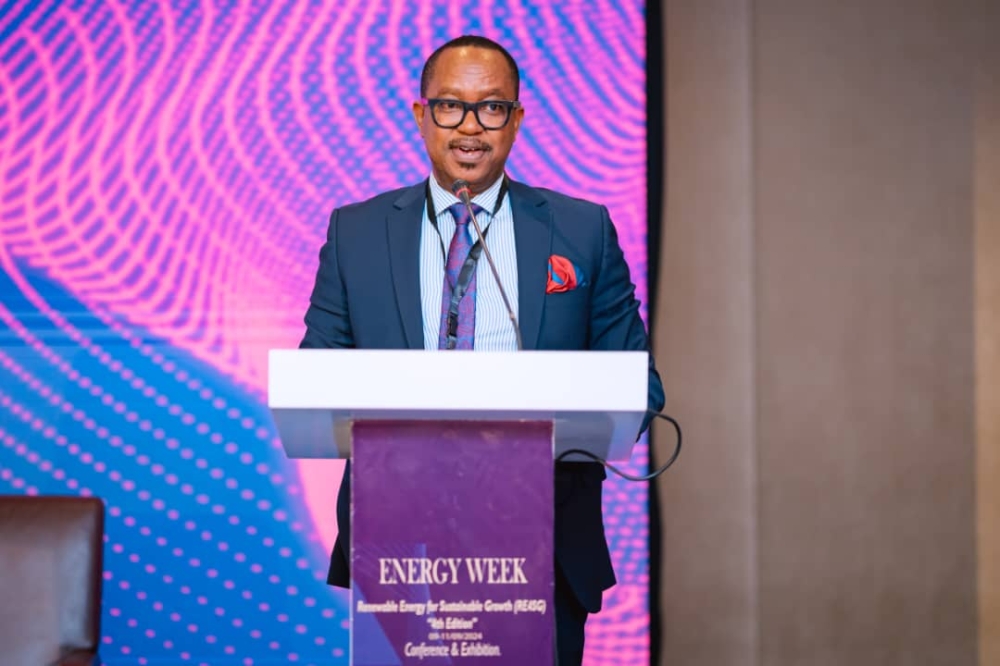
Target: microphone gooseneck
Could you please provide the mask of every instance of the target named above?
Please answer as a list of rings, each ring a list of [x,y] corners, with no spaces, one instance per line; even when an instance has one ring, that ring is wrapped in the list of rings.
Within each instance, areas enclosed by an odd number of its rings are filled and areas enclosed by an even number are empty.
[[[517,351],[523,351],[521,331],[515,314],[505,289],[502,283],[497,269],[487,244],[483,233],[472,206],[470,184],[462,178],[453,182],[452,191],[466,207],[470,215],[472,223],[476,232],[492,274],[498,286],[500,294],[515,332]]]

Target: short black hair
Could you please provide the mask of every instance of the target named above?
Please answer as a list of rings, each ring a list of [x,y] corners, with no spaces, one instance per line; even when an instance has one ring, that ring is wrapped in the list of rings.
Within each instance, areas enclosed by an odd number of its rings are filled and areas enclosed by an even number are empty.
[[[463,35],[447,42],[436,49],[428,58],[423,67],[420,82],[420,93],[422,97],[426,97],[429,84],[433,76],[437,61],[443,52],[452,48],[471,47],[481,48],[498,52],[504,57],[510,69],[514,84],[516,100],[519,96],[519,84],[520,80],[519,69],[515,60],[503,46],[488,38],[476,35]]]

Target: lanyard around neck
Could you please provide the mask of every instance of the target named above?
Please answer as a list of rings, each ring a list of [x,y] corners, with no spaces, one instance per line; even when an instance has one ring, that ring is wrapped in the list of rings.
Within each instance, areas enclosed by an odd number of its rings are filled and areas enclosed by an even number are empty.
[[[446,349],[454,349],[457,344],[457,334],[459,307],[461,300],[467,291],[483,248],[482,238],[478,238],[476,242],[472,247],[460,271],[452,290],[446,322],[447,338]],[[443,261],[447,267],[447,254],[445,250],[443,238],[437,223],[437,215],[428,181],[426,191],[426,204],[429,218],[439,238]],[[491,216],[491,221],[499,211],[507,191],[508,182],[505,174]],[[492,224],[483,230],[483,237],[487,234]],[[445,269],[445,281],[449,278]],[[457,223],[455,234],[458,232]]]
[[[439,245],[442,256],[443,263],[447,265],[447,253],[437,220],[438,216],[431,191],[430,182],[428,178],[425,191],[427,214],[439,240]],[[492,211],[490,215],[492,223],[492,218],[498,213],[502,205],[508,189],[508,179],[505,173]],[[478,238],[470,251],[470,257],[475,256],[474,265],[482,251],[482,240]],[[484,237],[488,232],[492,224],[490,224],[483,231]]]

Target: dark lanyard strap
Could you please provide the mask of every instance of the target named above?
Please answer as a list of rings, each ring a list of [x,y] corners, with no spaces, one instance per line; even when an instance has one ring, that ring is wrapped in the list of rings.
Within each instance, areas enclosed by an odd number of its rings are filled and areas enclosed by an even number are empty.
[[[445,267],[447,263],[447,253],[437,220],[438,215],[436,210],[431,192],[430,184],[428,179],[425,190],[426,203],[427,213],[430,221],[438,237],[443,261]],[[491,216],[491,220],[499,212],[508,189],[508,180],[505,173]],[[474,252],[477,259],[482,250],[481,247],[481,239],[478,239],[470,251],[470,257]],[[484,236],[489,232],[490,224],[483,232]]]
[[[483,248],[481,237],[473,246],[464,262],[452,291],[447,318],[447,349],[454,349],[457,344],[457,333],[459,305],[469,286]],[[445,266],[445,279],[447,279],[447,255],[442,237],[437,222],[437,215],[430,189],[429,180],[426,189],[426,204],[429,218],[438,236],[443,259]],[[483,232],[484,237],[492,225],[492,219],[499,211],[507,191],[508,182],[505,174],[491,216],[491,223]]]
[[[479,256],[482,251],[482,243],[477,243],[471,250],[463,265],[458,277],[457,282],[452,291],[447,318],[447,349],[454,349],[457,344],[457,329],[460,303],[466,292],[475,269]]]

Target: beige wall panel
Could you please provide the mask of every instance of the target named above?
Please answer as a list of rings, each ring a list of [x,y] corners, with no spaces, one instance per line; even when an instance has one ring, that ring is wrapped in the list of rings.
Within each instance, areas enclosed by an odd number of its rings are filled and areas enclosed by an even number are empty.
[[[980,42],[982,46],[977,86],[976,165],[976,259],[977,471],[977,501],[980,634],[980,665],[1000,664],[1000,38],[1000,3],[992,2],[988,7]]]
[[[761,662],[765,664],[972,665],[976,660],[974,501],[973,235],[973,105],[970,45],[975,23],[966,3],[923,0],[833,3],[816,0],[760,0],[755,3],[754,53],[757,304],[757,368]]]
[[[665,664],[753,666],[756,653],[754,519],[755,482],[753,432],[752,281],[748,24],[747,2],[703,1],[667,3],[666,21],[667,105],[667,205],[657,311],[655,350],[665,383],[668,412],[681,420],[687,445],[677,465],[659,482],[664,541],[662,605]],[[672,451],[673,437],[667,428],[657,428],[653,445],[661,461]]]

